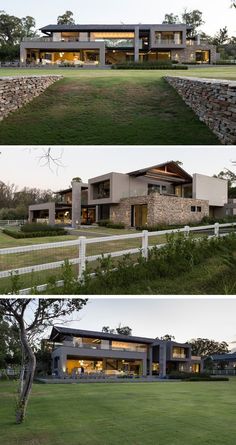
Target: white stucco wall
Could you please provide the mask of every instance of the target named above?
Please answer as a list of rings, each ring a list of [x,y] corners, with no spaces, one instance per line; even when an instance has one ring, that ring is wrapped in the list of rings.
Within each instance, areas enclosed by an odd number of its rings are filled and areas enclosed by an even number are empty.
[[[222,207],[228,200],[228,181],[216,178],[215,178],[200,174],[193,174],[193,198],[197,199],[201,199],[208,200],[210,206],[218,206]]]

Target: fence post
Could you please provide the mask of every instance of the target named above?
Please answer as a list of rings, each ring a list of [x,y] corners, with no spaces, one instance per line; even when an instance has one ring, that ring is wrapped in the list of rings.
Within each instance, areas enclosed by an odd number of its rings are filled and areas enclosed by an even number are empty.
[[[184,229],[184,236],[187,238],[189,236],[190,232],[190,227],[189,226],[185,226]]]
[[[142,233],[142,257],[146,259],[148,258],[148,232],[147,230],[143,230]]]
[[[219,223],[215,223],[214,228],[214,236],[217,237],[219,236],[220,228],[220,227]]]
[[[86,269],[86,237],[82,236],[80,237],[79,238],[79,269],[78,280],[80,280],[80,282],[83,278],[83,274]]]

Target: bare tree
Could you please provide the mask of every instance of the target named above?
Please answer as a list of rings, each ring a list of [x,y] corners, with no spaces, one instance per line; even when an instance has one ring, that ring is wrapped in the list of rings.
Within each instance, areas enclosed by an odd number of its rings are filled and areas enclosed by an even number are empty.
[[[87,299],[74,299],[70,298],[54,299],[10,298],[12,299],[0,299],[0,315],[12,323],[16,323],[18,327],[20,339],[22,355],[22,365],[21,369],[17,403],[16,412],[16,423],[21,424],[24,420],[31,391],[33,382],[36,365],[36,360],[33,343],[38,335],[44,331],[47,327],[52,326],[54,321],[70,315],[75,311],[80,311],[87,302]]]

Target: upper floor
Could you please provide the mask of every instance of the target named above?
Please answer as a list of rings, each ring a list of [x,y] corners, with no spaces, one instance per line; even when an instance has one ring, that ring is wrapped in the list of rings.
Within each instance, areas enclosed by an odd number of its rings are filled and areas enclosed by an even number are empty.
[[[212,177],[195,173],[193,176],[186,172],[177,162],[171,161],[165,163],[130,172],[126,174],[113,172],[93,178],[88,181],[88,201],[90,205],[109,204],[118,204],[121,199],[139,196],[146,196],[155,192],[163,195],[181,197],[179,198],[203,199],[208,201],[210,206],[216,206],[223,207],[228,198],[228,186],[227,181]]]
[[[88,25],[77,24],[71,25],[58,25],[50,24],[40,29],[44,36],[37,38],[24,38],[23,41],[48,42],[104,42],[106,48],[111,49],[130,49],[136,47],[140,50],[163,49],[172,49],[184,48],[200,43],[198,35],[194,37],[190,36],[191,27],[185,24],[137,24],[101,25],[92,24]]]

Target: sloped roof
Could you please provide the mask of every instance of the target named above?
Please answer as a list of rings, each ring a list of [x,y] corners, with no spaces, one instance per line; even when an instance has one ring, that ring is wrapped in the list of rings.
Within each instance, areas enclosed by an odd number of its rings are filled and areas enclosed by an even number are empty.
[[[73,328],[62,327],[58,326],[54,326],[51,333],[50,338],[51,341],[59,341],[59,337],[60,338],[64,336],[79,336],[91,338],[96,338],[116,340],[132,342],[137,342],[142,343],[151,344],[156,340],[152,338],[147,338],[132,336],[123,335],[117,334],[113,334],[95,331],[82,330]]]
[[[142,169],[127,173],[128,175],[137,177],[140,176],[153,176],[166,178],[166,180],[170,179],[177,180],[183,180],[188,182],[192,182],[192,176],[183,169],[177,162],[173,161],[167,161],[167,162],[148,167]]]

